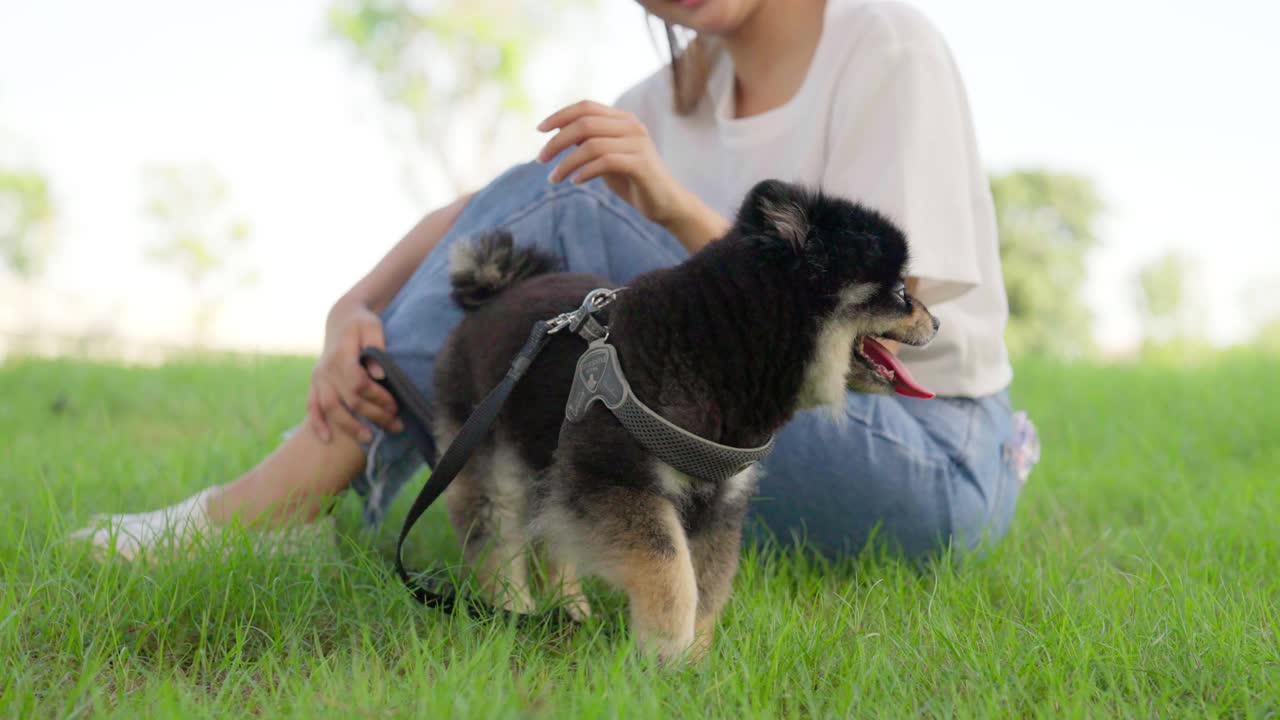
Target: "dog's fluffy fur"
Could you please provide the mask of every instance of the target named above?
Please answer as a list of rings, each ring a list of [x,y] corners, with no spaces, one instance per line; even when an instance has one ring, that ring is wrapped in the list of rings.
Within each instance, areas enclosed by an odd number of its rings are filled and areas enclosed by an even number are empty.
[[[909,249],[901,231],[874,211],[782,181],[764,181],[749,192],[729,233],[680,265],[638,276],[603,314],[629,382],[639,398],[671,422],[714,442],[741,447],[760,446],[799,409],[824,405],[843,407],[846,388],[885,393],[892,387],[856,349],[864,336],[879,336],[918,346],[931,340],[938,323],[923,305],[902,291]],[[594,404],[583,422],[561,428],[573,371],[586,342],[568,333],[550,342],[511,395],[490,434],[446,495],[449,514],[470,564],[492,602],[523,613],[534,609],[528,553],[536,547],[548,580],[567,595],[569,611],[580,619],[590,611],[578,578],[594,574],[629,595],[633,631],[641,645],[666,660],[705,648],[736,573],[742,525],[755,484],[754,467],[720,484],[686,476],[649,455],[600,403]],[[598,276],[553,272],[553,259],[534,250],[518,248],[503,230],[455,248],[451,274],[454,301],[468,311],[441,351],[435,375],[437,441],[444,449],[480,400],[499,382],[535,322],[577,307],[589,290],[612,285]]]

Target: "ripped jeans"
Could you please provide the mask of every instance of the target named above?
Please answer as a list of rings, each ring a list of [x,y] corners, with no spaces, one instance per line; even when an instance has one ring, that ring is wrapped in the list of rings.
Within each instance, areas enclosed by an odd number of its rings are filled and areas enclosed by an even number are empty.
[[[894,395],[848,394],[841,423],[824,411],[802,411],[778,433],[775,450],[764,462],[759,491],[751,503],[748,536],[772,535],[787,544],[797,539],[830,556],[861,550],[872,537],[909,556],[925,556],[949,545],[963,550],[1003,536],[1010,521],[1025,473],[1019,471],[1019,457],[1026,457],[1028,423],[1011,411],[1007,390],[983,398],[939,398],[925,401]],[[512,168],[474,196],[452,226],[382,314],[388,350],[430,400],[436,354],[462,314],[449,298],[448,259],[451,244],[497,226],[509,228],[518,243],[535,245],[560,257],[565,270],[598,274],[622,285],[640,273],[677,264],[689,254],[671,234],[649,221],[596,180],[580,186],[546,181],[552,165],[533,162]],[[367,446],[367,471],[352,479],[352,487],[363,497],[366,521],[377,525],[396,493],[424,466],[407,433],[389,434],[371,425],[375,438]]]

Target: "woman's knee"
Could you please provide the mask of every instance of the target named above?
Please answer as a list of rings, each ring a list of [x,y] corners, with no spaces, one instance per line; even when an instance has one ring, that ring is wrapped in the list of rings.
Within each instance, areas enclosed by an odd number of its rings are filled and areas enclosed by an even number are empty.
[[[1015,473],[1004,461],[987,463],[976,471],[970,468],[958,468],[951,483],[950,514],[951,533],[949,546],[958,552],[968,554],[985,552],[1005,537],[1012,520],[1019,488]]]
[[[935,557],[952,548],[967,553],[1001,538],[1009,527],[1011,480],[1001,475],[1001,467],[972,466],[957,459],[935,441],[916,418],[887,396],[850,395],[844,416],[837,422],[817,412],[802,413],[780,434],[776,451],[765,463],[766,471],[755,513],[759,526],[785,540],[798,533],[827,556],[840,556],[873,548],[916,559]]]
[[[491,227],[517,217],[535,207],[552,200],[562,204],[577,202],[598,203],[603,200],[601,189],[608,192],[601,182],[595,181],[581,185],[566,181],[554,183],[549,178],[558,158],[547,162],[532,160],[516,164],[510,167],[473,194],[467,208],[474,212],[464,213],[461,219],[470,224],[478,223],[486,227]]]
[[[476,230],[501,224],[502,220],[537,202],[547,195],[552,186],[548,179],[550,168],[535,160],[514,165],[474,192],[453,225],[454,229],[468,234]]]

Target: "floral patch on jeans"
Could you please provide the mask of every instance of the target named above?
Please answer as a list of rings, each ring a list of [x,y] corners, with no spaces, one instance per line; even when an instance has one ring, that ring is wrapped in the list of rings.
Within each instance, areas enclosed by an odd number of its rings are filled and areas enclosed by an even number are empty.
[[[1006,461],[1013,465],[1020,483],[1025,483],[1033,467],[1040,461],[1041,447],[1037,429],[1025,411],[1018,411],[1013,414],[1013,439],[1005,448]]]

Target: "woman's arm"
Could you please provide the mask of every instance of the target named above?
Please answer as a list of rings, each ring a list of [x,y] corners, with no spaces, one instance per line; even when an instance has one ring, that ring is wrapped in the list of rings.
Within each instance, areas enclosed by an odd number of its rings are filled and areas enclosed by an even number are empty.
[[[397,433],[402,427],[394,400],[386,390],[371,380],[382,378],[382,369],[375,364],[366,371],[359,361],[360,352],[367,347],[387,349],[380,314],[451,227],[471,197],[465,195],[427,215],[379,261],[377,265],[334,304],[326,319],[324,349],[314,370],[307,405],[309,424],[321,442],[330,443],[335,429],[358,441],[368,442],[372,435],[356,418],[357,414]]]
[[[730,221],[715,210],[703,203],[699,197],[684,189],[684,209],[665,223],[664,227],[686,247],[692,255],[714,240],[724,236],[731,227]]]
[[[336,303],[334,307],[359,305],[380,314],[453,224],[470,199],[472,194],[465,194],[451,203],[428,214],[397,243],[370,272],[358,282]]]

